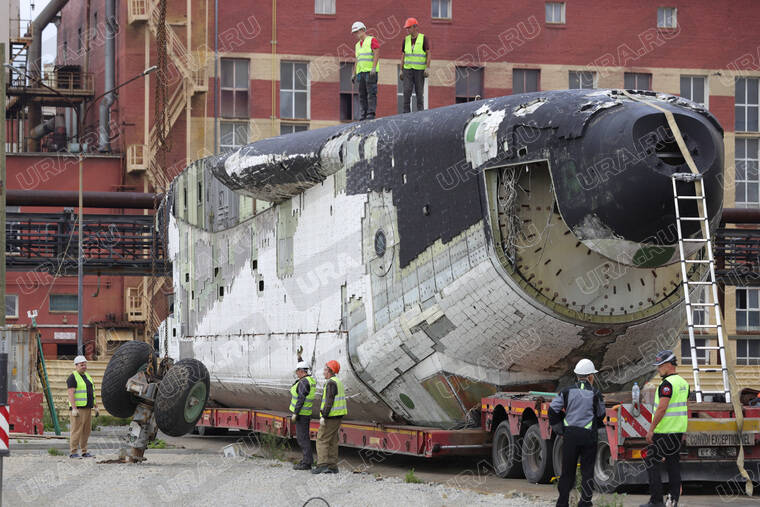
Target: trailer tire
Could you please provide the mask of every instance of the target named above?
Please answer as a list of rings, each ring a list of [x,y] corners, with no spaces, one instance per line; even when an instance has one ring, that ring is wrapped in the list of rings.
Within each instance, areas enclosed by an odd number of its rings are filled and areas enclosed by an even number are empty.
[[[115,351],[108,364],[104,373],[101,389],[101,398],[106,411],[115,417],[128,418],[134,414],[139,401],[126,389],[126,381],[147,366],[153,349],[147,342],[131,341],[123,344]]]
[[[192,431],[196,423],[201,417],[209,396],[210,386],[210,380],[208,371],[203,363],[195,359],[183,359],[174,364],[169,370],[159,384],[155,404],[155,415],[158,428],[164,433],[170,436],[182,436]]]
[[[564,439],[563,435],[556,434],[553,445],[552,450],[552,458],[554,477],[561,477],[562,465],[562,455]]]
[[[522,444],[522,467],[527,480],[534,483],[548,483],[552,475],[553,470],[552,461],[552,440],[542,439],[539,424],[532,424],[525,433]]]
[[[617,466],[613,463],[606,429],[598,429],[598,439],[596,457],[594,467],[594,484],[597,491],[603,493],[614,493],[621,484]]]
[[[503,420],[497,427],[493,435],[492,444],[492,463],[496,475],[502,478],[519,478],[524,476],[521,461],[521,438],[511,433],[508,420]]]

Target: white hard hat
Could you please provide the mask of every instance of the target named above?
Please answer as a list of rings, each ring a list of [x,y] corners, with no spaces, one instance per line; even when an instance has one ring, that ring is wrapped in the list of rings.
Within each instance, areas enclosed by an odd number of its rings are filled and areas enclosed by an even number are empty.
[[[310,366],[304,361],[299,361],[296,366],[296,370],[301,369],[305,370],[309,370],[310,368]]]
[[[86,357],[82,355],[79,355],[75,357],[74,362],[75,365],[82,363],[86,363],[87,361]]]
[[[594,374],[598,372],[595,367],[592,361],[588,359],[584,358],[584,359],[579,360],[573,372],[577,375],[587,375]]]
[[[351,30],[352,34],[360,30],[366,30],[366,27],[363,22],[359,21],[353,23]]]

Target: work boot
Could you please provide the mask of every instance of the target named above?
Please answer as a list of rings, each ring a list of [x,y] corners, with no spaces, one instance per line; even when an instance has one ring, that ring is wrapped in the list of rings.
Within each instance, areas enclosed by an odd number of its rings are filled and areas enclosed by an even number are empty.
[[[665,507],[665,504],[662,502],[654,503],[648,502],[650,503],[642,504],[641,503],[640,507]]]
[[[320,465],[313,469],[311,473],[314,474],[329,473],[329,467],[326,465]]]
[[[81,454],[82,459],[83,458],[93,458],[96,457],[88,452]]]
[[[376,117],[375,113],[369,113],[366,117],[367,120],[372,120],[376,118]]]
[[[81,456],[77,453],[71,453],[69,457],[72,458],[81,458]]]
[[[329,466],[327,471],[325,473],[335,474],[339,473],[339,470],[337,466]]]
[[[310,464],[300,463],[298,463],[293,465],[293,470],[311,470],[312,466]]]

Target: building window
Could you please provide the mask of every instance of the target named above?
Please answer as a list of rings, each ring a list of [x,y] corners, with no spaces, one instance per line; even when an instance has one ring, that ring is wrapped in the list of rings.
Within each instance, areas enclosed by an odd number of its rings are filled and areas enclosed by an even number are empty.
[[[5,317],[9,319],[13,319],[18,318],[18,295],[12,294],[5,294]]]
[[[336,13],[335,0],[315,0],[315,14],[328,15],[333,15]]]
[[[483,99],[483,67],[456,67],[455,99],[456,103],[461,103]]]
[[[569,71],[569,89],[591,89],[595,88],[596,73],[592,71]]]
[[[76,294],[51,294],[49,300],[49,312],[78,312],[78,298]]]
[[[707,309],[709,307],[701,306],[692,306],[692,321],[694,325],[704,325],[708,324],[709,320]],[[693,303],[704,304],[712,300],[712,290],[703,288],[696,292],[691,302]]]
[[[397,79],[397,114],[403,114],[403,86],[404,82],[398,76]],[[428,109],[428,85],[429,79],[425,79],[423,89],[423,105],[425,109]],[[412,87],[412,92],[410,100],[410,106],[411,112],[415,112],[418,110],[416,100],[416,91],[414,87]],[[401,65],[397,65],[397,75],[400,76],[401,69]]]
[[[691,365],[692,363],[690,342],[689,338],[681,338],[681,363],[685,365]],[[697,363],[700,365],[708,364],[708,350],[700,349],[696,349]],[[706,346],[706,339],[702,338],[695,338],[695,343],[696,347],[702,347]]]
[[[452,15],[452,0],[432,0],[432,19],[451,19]]]
[[[680,76],[680,96],[701,104],[707,108],[708,106],[706,87],[707,79],[703,76]]]
[[[565,2],[546,2],[545,6],[546,14],[546,23],[555,24],[565,24]]]
[[[758,296],[760,289],[756,288],[736,288],[736,321],[737,331],[753,331],[760,330],[760,304],[758,300]]]
[[[624,88],[632,90],[651,90],[651,83],[652,75],[647,73],[624,73]]]
[[[674,7],[660,7],[657,14],[658,18],[657,23],[658,28],[677,28],[677,9]]]
[[[760,78],[737,78],[735,82],[735,130],[738,132],[756,132],[759,130],[758,125],[758,108],[760,100],[759,91]]]
[[[534,92],[539,90],[539,78],[540,72],[539,70],[525,69],[513,69],[513,93],[516,94],[521,93]]]
[[[758,174],[758,167],[760,159],[760,138],[735,138],[735,169],[736,191],[736,203],[737,207],[760,207],[760,199],[759,195],[760,187],[760,178]]]
[[[304,119],[309,118],[309,89],[308,64],[295,62],[282,61],[280,71],[281,75],[280,80],[280,118],[293,118]]]
[[[280,135],[290,134],[292,133],[304,131],[308,130],[308,125],[304,124],[281,123],[280,130]]]
[[[221,116],[227,118],[249,118],[249,61],[246,59],[241,59],[221,58]]]
[[[737,355],[737,365],[760,365],[760,340],[748,339],[736,339]]]
[[[354,62],[340,62],[340,120],[345,121],[358,120],[360,116],[360,109],[358,95],[358,85],[352,82]]]
[[[249,126],[248,122],[236,122],[222,121],[220,124],[220,151],[230,151],[241,147],[249,142]]]

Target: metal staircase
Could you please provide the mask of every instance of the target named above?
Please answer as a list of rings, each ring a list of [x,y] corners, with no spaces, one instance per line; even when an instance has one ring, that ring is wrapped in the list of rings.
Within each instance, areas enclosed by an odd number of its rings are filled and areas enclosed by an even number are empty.
[[[714,255],[707,211],[707,205],[701,175],[690,173],[677,173],[672,175],[672,182],[683,286],[687,317],[687,326],[689,335],[693,376],[697,402],[702,402],[705,394],[722,394],[727,402],[731,402],[731,397],[726,359],[722,322],[718,300]],[[702,391],[699,373],[722,372],[723,389],[714,391]],[[710,367],[699,367],[698,358],[700,350],[710,351],[717,350],[720,362],[720,368]],[[717,345],[697,346],[695,340],[695,329],[704,330],[715,330],[717,337]],[[708,264],[707,281],[689,281],[687,265]],[[693,310],[696,307],[713,307],[713,321],[700,324],[694,324]],[[685,243],[702,243],[706,256],[701,259],[687,259],[685,253]],[[700,222],[701,237],[684,238],[682,223],[695,221]],[[696,201],[697,216],[681,216],[681,201]],[[706,288],[704,302],[691,302],[691,289]],[[694,183],[694,195],[679,195],[678,184]]]

